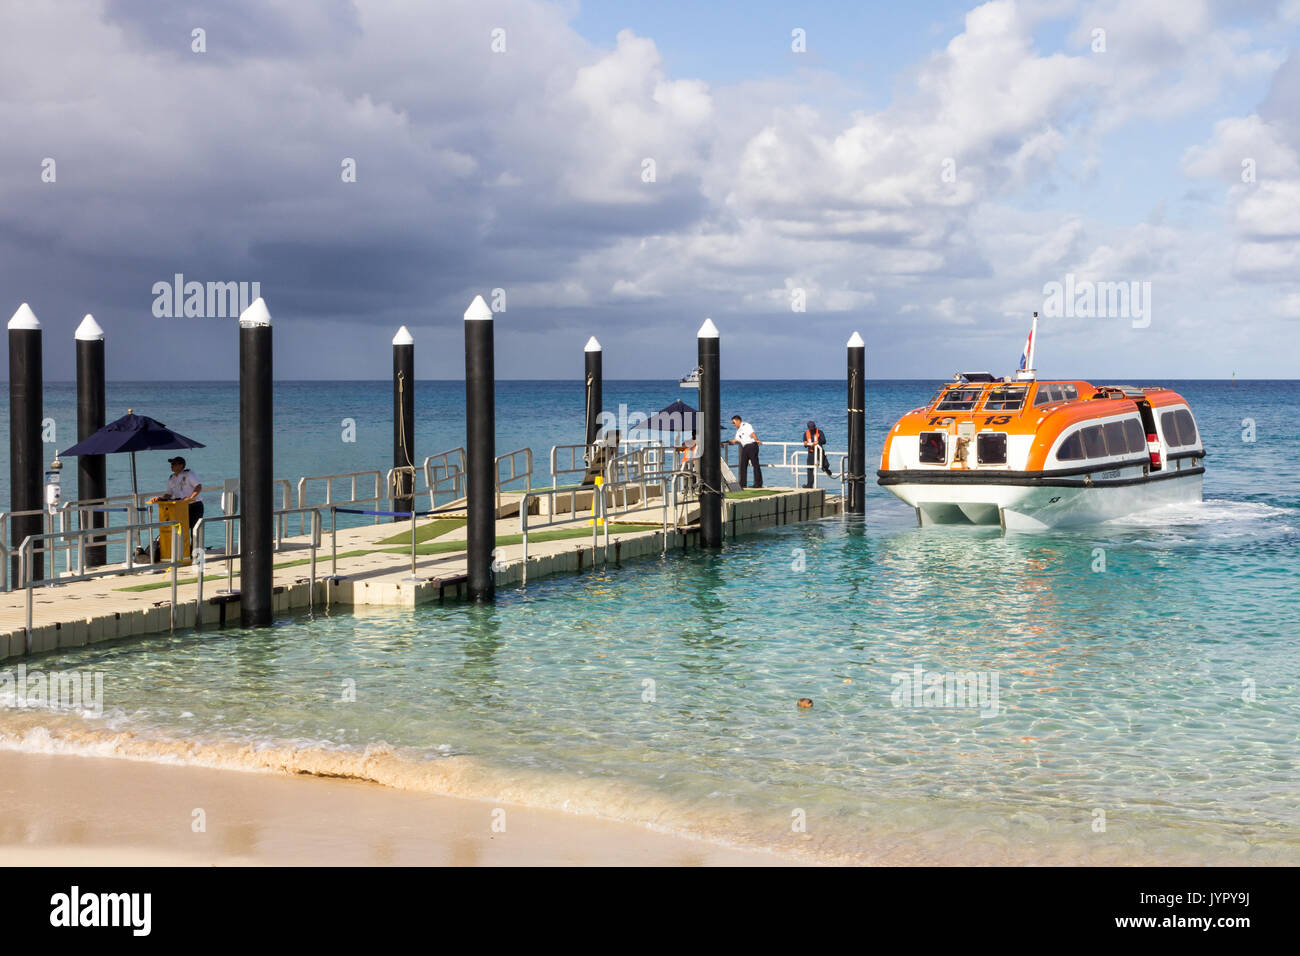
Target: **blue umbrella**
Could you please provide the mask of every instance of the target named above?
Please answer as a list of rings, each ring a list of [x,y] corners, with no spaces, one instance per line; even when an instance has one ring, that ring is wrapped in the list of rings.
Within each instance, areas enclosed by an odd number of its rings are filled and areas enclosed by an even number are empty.
[[[698,412],[690,406],[678,399],[656,413],[647,420],[644,427],[648,430],[656,430],[662,432],[672,432],[685,431],[696,427]]]
[[[138,497],[138,488],[135,455],[137,451],[167,450],[206,447],[201,443],[168,429],[163,423],[152,418],[136,415],[129,409],[127,415],[107,424],[94,433],[63,452],[64,456],[103,455],[129,452],[131,456],[131,468],[133,499]]]

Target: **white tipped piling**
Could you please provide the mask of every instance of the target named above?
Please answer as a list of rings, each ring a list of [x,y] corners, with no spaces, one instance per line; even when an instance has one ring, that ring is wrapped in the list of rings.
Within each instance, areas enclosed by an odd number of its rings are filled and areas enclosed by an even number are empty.
[[[9,321],[7,326],[8,330],[41,330],[41,324],[28,304],[24,302],[17,309]]]
[[[598,352],[602,351],[602,347],[596,338],[591,336],[585,346],[584,351],[587,352]]]
[[[26,302],[22,303],[8,323],[9,397],[10,512],[28,512],[9,516],[11,575],[9,582],[11,588],[20,585],[20,547],[27,537],[45,532],[40,510],[44,508],[42,423],[43,419],[42,332],[40,323]],[[45,562],[43,545],[28,552],[30,580],[44,579]],[[26,652],[32,652],[30,629],[27,634]]]
[[[274,502],[273,497],[274,428],[273,417],[273,333],[270,313],[260,296],[239,317],[239,457],[240,501],[239,509],[240,577],[239,591],[241,626],[246,628],[271,626],[273,619]]]
[[[865,342],[856,330],[846,344],[848,348],[861,348],[865,346]]]
[[[495,414],[494,329],[491,312],[481,296],[477,295],[465,313],[466,446],[467,470],[466,481],[467,595],[470,600],[479,603],[493,601],[495,593],[494,561],[496,514]]]
[[[239,317],[239,324],[241,328],[271,326],[271,316],[263,299],[259,297],[244,310]]]
[[[494,318],[490,309],[485,302],[481,295],[476,295],[474,299],[464,314],[464,321],[490,321]]]
[[[405,325],[402,325],[392,340],[391,344],[395,346],[402,345],[413,345],[414,341],[413,337]]]
[[[86,314],[76,330],[74,337],[76,341],[99,341],[105,338],[104,332],[91,314]]]
[[[715,339],[719,338],[719,331],[710,318],[707,318],[697,333],[697,338],[711,338]]]

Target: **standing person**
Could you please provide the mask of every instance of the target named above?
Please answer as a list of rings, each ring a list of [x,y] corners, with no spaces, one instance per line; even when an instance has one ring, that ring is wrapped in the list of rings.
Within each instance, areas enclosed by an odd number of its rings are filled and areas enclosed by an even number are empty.
[[[731,420],[736,429],[735,437],[727,443],[740,445],[739,480],[740,489],[745,490],[747,482],[747,470],[749,463],[753,464],[755,480],[754,487],[758,489],[763,487],[762,473],[758,458],[759,445],[761,445],[752,426],[738,415],[733,415]]]
[[[678,449],[681,453],[680,470],[690,473],[690,483],[693,485],[698,482],[699,463],[699,449],[697,433],[697,429],[693,429],[690,438]]]
[[[804,434],[803,443],[808,453],[808,466],[804,488],[814,488],[814,480],[813,475],[815,459],[820,455],[822,469],[827,476],[833,477],[833,473],[830,468],[826,459],[825,452],[826,439],[823,431],[817,427],[815,421],[809,420]]]
[[[678,450],[682,453],[681,458],[680,466],[682,470],[689,470],[692,466],[692,462],[698,460],[698,446],[697,429],[693,429],[689,440],[684,443]]]
[[[186,467],[186,459],[180,456],[169,459],[172,473],[168,479],[166,491],[164,495],[150,499],[149,504],[172,500],[189,502],[188,511],[191,535],[198,521],[203,517],[204,507],[202,496],[202,484],[197,475]]]

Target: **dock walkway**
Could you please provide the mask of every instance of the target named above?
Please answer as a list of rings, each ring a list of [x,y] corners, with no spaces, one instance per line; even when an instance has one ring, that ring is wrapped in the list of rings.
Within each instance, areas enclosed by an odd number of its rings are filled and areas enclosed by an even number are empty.
[[[179,569],[176,603],[173,610],[170,571],[113,575],[34,590],[31,638],[27,635],[27,594],[24,589],[0,594],[0,661],[106,641],[197,627],[237,624],[240,613],[238,594],[218,593],[227,587],[227,561],[213,559],[206,565],[201,603],[196,568]],[[311,580],[309,535],[285,538],[275,556],[273,609],[277,615],[307,608],[371,605],[408,606],[461,597],[467,569],[464,526],[452,517],[419,523],[415,581],[411,581],[409,523],[394,522],[337,531],[337,574],[331,574],[331,542],[327,531],[316,553],[315,584]],[[548,575],[580,573],[599,564],[693,547],[699,536],[694,524],[668,529],[666,542],[660,506],[612,517],[607,551],[603,527],[593,545],[590,522],[529,527],[527,583]],[[841,514],[841,497],[821,490],[771,488],[771,494],[724,500],[723,514],[725,538]],[[517,508],[514,514],[497,520],[497,587],[518,586],[526,577]],[[237,589],[239,569],[236,558],[233,578]]]

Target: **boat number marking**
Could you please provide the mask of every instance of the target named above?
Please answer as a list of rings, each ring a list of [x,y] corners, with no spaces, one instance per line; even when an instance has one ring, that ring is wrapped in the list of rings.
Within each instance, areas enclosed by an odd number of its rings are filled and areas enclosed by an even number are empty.
[[[1000,416],[990,416],[985,418],[984,425],[1004,425],[1009,423],[1012,416],[1008,415],[1002,415]],[[928,419],[927,426],[945,425],[954,421],[953,417],[947,416],[935,416]]]
[[[1061,496],[1055,496],[1049,500],[1048,504],[1053,504],[1058,502],[1061,500]]]

